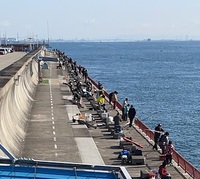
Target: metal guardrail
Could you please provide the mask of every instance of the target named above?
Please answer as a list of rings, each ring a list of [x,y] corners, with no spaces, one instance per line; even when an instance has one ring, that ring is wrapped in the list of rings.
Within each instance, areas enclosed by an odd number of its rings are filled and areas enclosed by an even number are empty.
[[[1,166],[0,165],[0,170],[8,172],[5,175],[9,174],[9,177],[12,177],[12,173],[15,177],[20,178],[24,178],[23,176],[28,172],[29,175],[35,174],[33,168],[37,169],[37,174],[40,174],[39,169],[43,169],[43,171],[41,171],[41,174],[46,175],[42,177],[39,178],[46,178],[45,176],[47,175],[61,175],[64,169],[66,171],[64,176],[67,176],[67,171],[69,172],[73,170],[76,170],[76,172],[79,172],[79,176],[83,175],[84,176],[90,178],[95,178],[93,177],[94,173],[96,177],[106,174],[109,175],[109,178],[117,179],[120,178],[127,179],[131,179],[131,177],[125,168],[125,167],[116,166],[104,165],[80,164],[82,163],[61,162],[57,161],[50,161],[36,160],[28,158],[15,158],[1,143],[0,146],[0,150],[6,154],[7,158],[0,158],[0,164],[5,164]],[[53,174],[52,172],[51,174],[52,170],[53,168]],[[26,177],[29,178],[31,177]],[[36,178],[38,177],[33,177]]]
[[[185,173],[187,173],[194,179],[200,179],[200,171],[196,168],[189,162],[176,151],[174,151],[173,155],[173,159],[177,164],[179,166],[183,169]],[[135,124],[140,129],[152,140],[154,139],[154,132],[149,128],[140,120],[137,118],[136,117]],[[122,107],[120,103],[118,101],[116,105],[119,110],[122,110]],[[94,86],[97,87],[97,83],[89,77],[89,79]],[[105,90],[104,94],[108,99],[108,94]]]
[[[176,151],[174,151],[173,156],[173,160],[176,161],[176,162],[178,165],[179,166],[187,173],[192,177],[195,179],[200,179],[200,171],[196,168],[190,163],[185,159]]]
[[[196,179],[200,179],[200,171],[196,168],[183,157],[176,151],[174,151],[173,155],[173,159],[177,164],[179,166],[186,172],[184,173],[188,173],[192,178]],[[136,118],[135,123],[139,128],[140,129],[151,139],[153,140],[154,136],[153,130],[152,132],[143,122],[138,119],[137,120]]]
[[[93,83],[93,87],[94,85],[96,89],[98,85],[97,84],[92,78],[88,77],[88,80],[91,81],[92,85]],[[117,101],[116,103],[116,107],[120,110],[122,110],[122,108],[121,104]],[[104,91],[104,94],[108,102],[109,97],[109,93],[108,95],[107,91]]]

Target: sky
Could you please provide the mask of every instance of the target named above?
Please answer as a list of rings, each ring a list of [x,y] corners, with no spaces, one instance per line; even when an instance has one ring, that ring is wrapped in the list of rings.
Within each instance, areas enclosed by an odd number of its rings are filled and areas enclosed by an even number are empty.
[[[114,39],[137,40],[141,40],[149,38],[153,40],[171,39],[178,40],[200,40],[200,0],[31,0],[0,0],[0,37],[12,37],[22,39],[30,38],[39,39],[53,39],[76,40],[82,39],[89,40]]]

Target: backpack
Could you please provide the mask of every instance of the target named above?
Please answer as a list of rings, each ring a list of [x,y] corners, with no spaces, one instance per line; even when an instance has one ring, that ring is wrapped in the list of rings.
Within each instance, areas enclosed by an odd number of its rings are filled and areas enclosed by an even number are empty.
[[[142,154],[142,150],[137,149],[134,151],[134,155],[139,156],[143,155]]]

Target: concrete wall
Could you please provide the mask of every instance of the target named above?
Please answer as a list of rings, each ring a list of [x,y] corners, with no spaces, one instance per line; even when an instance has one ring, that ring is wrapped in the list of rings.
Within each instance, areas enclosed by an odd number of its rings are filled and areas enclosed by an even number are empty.
[[[0,141],[3,146],[7,148],[10,152],[16,156],[20,156],[20,150],[22,147],[23,141],[25,137],[26,124],[29,119],[30,112],[34,94],[38,83],[38,63],[31,57],[21,68],[16,74],[15,76],[11,78],[5,86],[1,89],[0,94]],[[5,156],[1,151],[0,156]]]

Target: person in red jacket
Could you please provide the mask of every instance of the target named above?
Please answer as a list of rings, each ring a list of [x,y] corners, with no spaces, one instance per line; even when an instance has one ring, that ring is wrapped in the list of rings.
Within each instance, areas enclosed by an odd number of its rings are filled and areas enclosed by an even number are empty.
[[[160,176],[161,179],[171,179],[171,178],[170,174],[166,171],[168,170],[166,168],[167,164],[165,160],[162,164],[162,165],[159,166],[159,171],[158,172]]]

